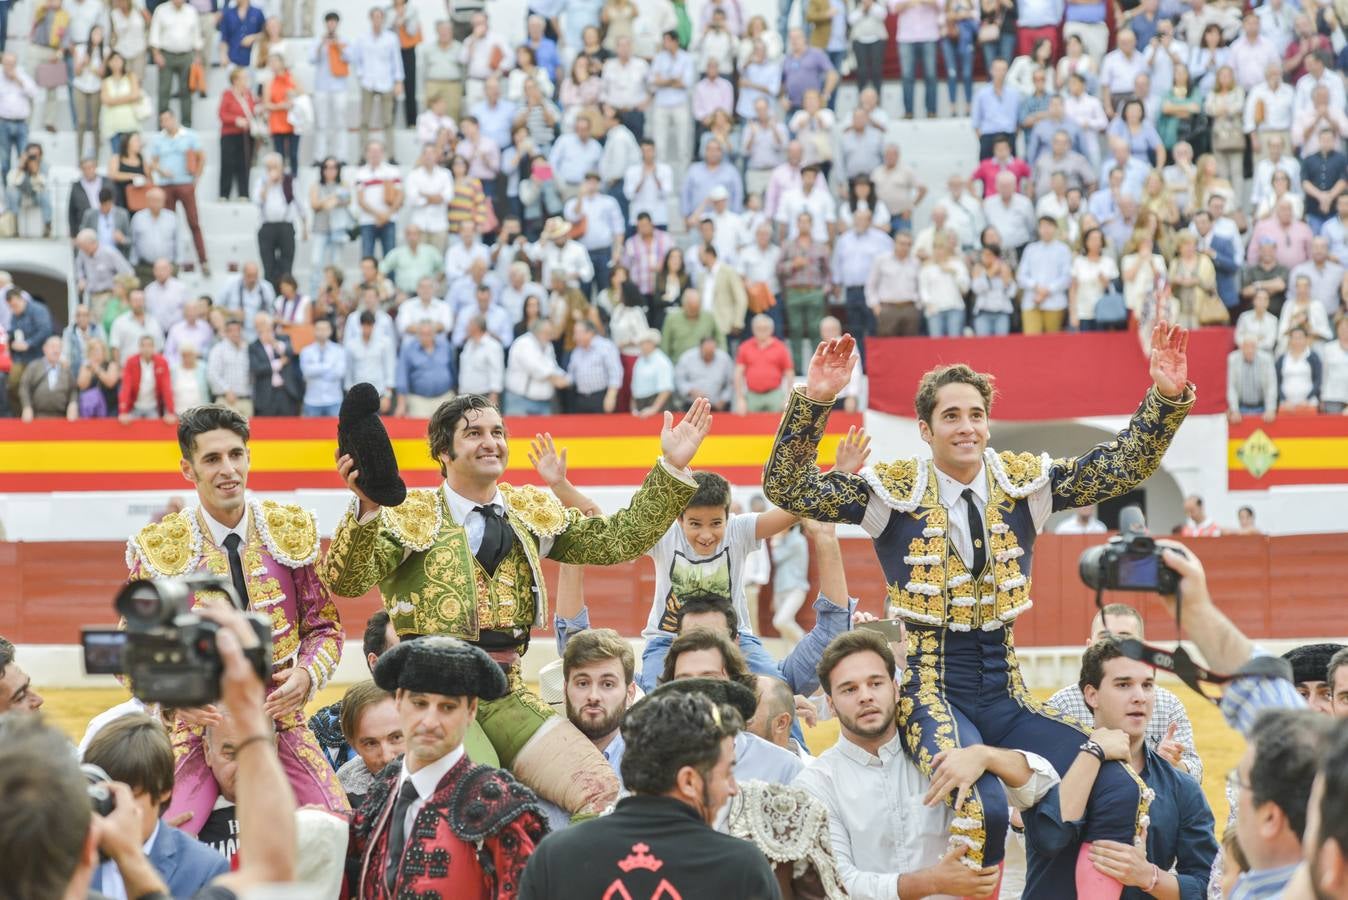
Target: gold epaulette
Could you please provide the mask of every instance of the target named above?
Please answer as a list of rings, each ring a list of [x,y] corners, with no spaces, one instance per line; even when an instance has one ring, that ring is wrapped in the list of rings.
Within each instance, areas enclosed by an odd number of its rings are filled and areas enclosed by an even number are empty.
[[[431,547],[442,524],[441,506],[437,494],[439,489],[419,489],[408,491],[406,498],[398,507],[382,507],[380,514],[381,522],[405,548],[417,551],[425,551]]]
[[[1052,463],[1051,458],[1045,453],[1037,455],[1028,452],[994,451],[988,449],[985,459],[1001,487],[1009,496],[1019,499],[1027,496],[1046,485],[1049,479]]]
[[[910,512],[920,504],[927,487],[928,469],[926,462],[911,458],[880,463],[862,470],[861,475],[880,499],[889,507],[897,511]]]
[[[517,486],[501,484],[500,489],[506,504],[511,512],[530,532],[539,537],[555,537],[567,529],[572,522],[569,512],[552,493],[531,485]]]
[[[183,576],[194,569],[200,557],[202,540],[195,521],[195,511],[190,509],[169,514],[159,522],[145,525],[138,533],[128,540],[126,559],[128,569],[134,573],[139,563],[139,578],[167,578]]]
[[[310,565],[316,561],[319,553],[319,535],[315,513],[296,504],[283,504],[268,499],[253,504],[254,525],[268,551],[275,560],[289,567],[294,568]]]

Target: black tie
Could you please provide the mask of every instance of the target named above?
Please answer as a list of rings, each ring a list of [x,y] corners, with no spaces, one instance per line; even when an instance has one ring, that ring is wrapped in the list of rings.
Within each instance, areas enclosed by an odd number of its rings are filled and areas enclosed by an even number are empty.
[[[239,601],[244,609],[249,608],[250,602],[245,579],[243,567],[239,551],[241,540],[240,535],[232,532],[225,537],[223,543],[227,553],[233,586],[239,595]]]
[[[411,804],[420,797],[410,777],[404,780],[393,809],[387,853],[385,878],[389,891],[393,890],[406,840],[405,818]]]
[[[965,502],[967,511],[969,528],[973,550],[972,568],[971,573],[976,581],[982,575],[986,562],[985,535],[983,521],[975,501],[973,491],[966,488],[962,493],[962,497]]]
[[[475,511],[482,515],[484,527],[483,536],[475,557],[490,576],[494,576],[496,569],[512,547],[514,535],[508,524],[497,510],[494,503],[482,506],[475,507]]]

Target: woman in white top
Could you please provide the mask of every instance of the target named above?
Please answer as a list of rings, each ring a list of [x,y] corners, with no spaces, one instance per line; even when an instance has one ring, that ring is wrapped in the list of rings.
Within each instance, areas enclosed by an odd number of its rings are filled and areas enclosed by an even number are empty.
[[[105,61],[105,74],[102,80],[100,98],[100,132],[103,138],[109,141],[114,154],[120,151],[120,135],[140,130],[138,108],[141,104],[142,91],[140,81],[134,73],[127,70],[127,61],[116,51],[109,53]]]
[[[1257,289],[1253,297],[1251,309],[1241,313],[1237,320],[1235,328],[1235,343],[1238,348],[1246,338],[1255,338],[1259,349],[1272,354],[1278,342],[1279,332],[1279,320],[1269,312],[1270,296],[1267,290]]]
[[[1058,61],[1056,69],[1056,83],[1065,86],[1072,74],[1078,74],[1093,84],[1096,71],[1096,62],[1085,50],[1084,44],[1079,35],[1073,34],[1066,38],[1064,56]]]
[[[516,67],[510,71],[507,80],[507,99],[519,105],[524,99],[524,85],[526,81],[533,80],[544,97],[551,97],[554,92],[553,82],[547,71],[537,64],[535,51],[527,45],[522,45],[516,49]]]
[[[280,55],[285,61],[287,69],[291,60],[288,43],[282,32],[282,22],[277,16],[270,16],[265,20],[263,32],[259,39],[253,46],[252,66],[254,70],[256,83],[262,90],[262,95],[265,96],[265,89],[275,75],[269,66],[269,60],[272,55]]]
[[[1015,297],[1018,289],[1014,273],[1001,255],[1000,248],[995,245],[985,245],[980,252],[980,264],[974,268],[972,283],[972,290],[974,295],[973,326],[975,334],[980,336],[1009,335]]]
[[[834,113],[824,105],[819,91],[811,89],[804,92],[802,99],[802,107],[787,122],[790,133],[802,144],[802,166],[818,165],[825,180],[827,180],[834,157],[834,135],[836,120]]]
[[[1223,45],[1221,27],[1215,23],[1209,23],[1203,30],[1199,45],[1191,48],[1188,61],[1187,68],[1199,94],[1207,94],[1215,84],[1218,70],[1229,63],[1230,50]]]
[[[1272,173],[1270,186],[1266,190],[1261,182],[1255,181],[1252,191],[1251,202],[1255,208],[1255,222],[1273,216],[1279,202],[1286,198],[1292,207],[1293,220],[1300,220],[1303,216],[1304,205],[1303,200],[1293,184],[1291,178],[1285,170],[1277,169]]]
[[[1276,361],[1280,412],[1303,412],[1314,411],[1318,405],[1322,380],[1322,363],[1311,346],[1305,327],[1295,326],[1288,333],[1288,348]]]
[[[129,0],[113,0],[108,14],[110,30],[109,37],[109,48],[119,53],[125,60],[127,68],[138,80],[143,82],[146,66],[148,13],[144,7]]]
[[[1311,296],[1309,276],[1298,274],[1291,292],[1285,302],[1280,316],[1278,350],[1283,353],[1288,345],[1287,336],[1291,329],[1299,325],[1307,330],[1310,342],[1314,344],[1332,339],[1332,335],[1327,312],[1322,304]]]
[[[96,24],[91,28],[88,41],[75,47],[73,65],[75,76],[72,83],[74,90],[76,117],[76,159],[84,159],[85,135],[91,135],[93,143],[92,156],[97,160],[99,153],[100,114],[102,85],[105,72],[106,55],[109,51],[105,38],[103,26]]]
[[[1336,340],[1322,345],[1319,349],[1322,365],[1321,391],[1320,396],[1322,413],[1348,415],[1348,315],[1340,315],[1336,320]]]
[[[1069,322],[1082,332],[1099,330],[1095,318],[1096,307],[1114,280],[1119,277],[1119,269],[1113,258],[1103,252],[1105,243],[1103,232],[1096,227],[1084,233],[1082,244],[1084,252],[1074,258],[1071,270],[1071,283],[1069,287]]]
[[[1138,333],[1144,352],[1150,352],[1150,331],[1155,319],[1157,298],[1163,295],[1168,304],[1169,297],[1166,283],[1167,265],[1163,257],[1154,251],[1154,244],[1149,236],[1144,234],[1129,243],[1134,249],[1123,256],[1119,265],[1123,286],[1123,293],[1126,307],[1138,321]]]
[[[1053,44],[1045,38],[1037,41],[1033,46],[1029,55],[1016,57],[1010,65],[1006,78],[1006,84],[1017,90],[1023,98],[1035,94],[1033,79],[1034,72],[1041,69],[1045,71],[1046,91],[1050,94],[1055,92],[1056,77],[1053,65]]]
[[[919,297],[927,324],[928,335],[932,337],[957,337],[963,334],[965,319],[964,293],[970,289],[970,279],[968,271],[962,260],[952,252],[951,240],[936,240],[933,245],[931,259],[920,268],[918,281]]]
[[[207,385],[206,365],[200,360],[197,347],[192,342],[185,342],[180,348],[180,361],[171,367],[171,383],[175,410],[186,410],[209,402],[210,396]]]
[[[752,58],[755,42],[762,42],[765,48],[765,60],[771,62],[779,62],[782,58],[784,49],[781,36],[774,30],[770,30],[763,15],[755,15],[749,21],[737,48],[737,62],[742,71]]]

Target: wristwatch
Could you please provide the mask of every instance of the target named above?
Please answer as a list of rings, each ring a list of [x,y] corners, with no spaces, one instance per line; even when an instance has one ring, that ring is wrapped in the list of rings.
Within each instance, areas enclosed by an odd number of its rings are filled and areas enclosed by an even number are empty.
[[[1106,758],[1104,750],[1098,743],[1090,738],[1079,747],[1079,751],[1095,756],[1100,763],[1106,762]]]

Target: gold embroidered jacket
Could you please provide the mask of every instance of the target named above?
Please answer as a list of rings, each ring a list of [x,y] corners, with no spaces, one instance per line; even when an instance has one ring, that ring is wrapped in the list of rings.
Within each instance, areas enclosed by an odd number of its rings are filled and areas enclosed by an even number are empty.
[[[1181,401],[1169,401],[1152,388],[1122,431],[1077,458],[1054,459],[1049,456],[985,450],[985,473],[990,485],[985,515],[988,543],[987,565],[982,572],[970,572],[948,541],[947,511],[940,502],[933,462],[911,459],[878,464],[857,474],[834,471],[822,473],[815,462],[831,404],[816,403],[797,390],[791,396],[764,474],[764,494],[779,507],[814,520],[860,524],[870,503],[877,500],[891,511],[886,525],[873,542],[888,584],[891,613],[911,622],[960,630],[1000,628],[1031,607],[1029,575],[1037,530],[1026,498],[1047,487],[1055,510],[1077,508],[1117,496],[1134,488],[1154,472],[1193,402],[1192,390]]]
[[[320,578],[338,596],[360,597],[377,584],[397,634],[447,634],[476,641],[483,629],[540,627],[548,621],[546,588],[540,565],[540,543],[549,541],[545,556],[560,562],[581,565],[611,565],[636,559],[654,546],[691,499],[696,485],[674,475],[661,463],[654,466],[627,508],[607,517],[585,517],[579,510],[564,508],[551,494],[532,486],[500,485],[507,520],[516,536],[515,546],[492,577],[487,575],[470,550],[465,529],[453,520],[441,489],[411,491],[400,507],[386,507],[364,524],[355,519],[355,505],[341,521],[319,570]]]

